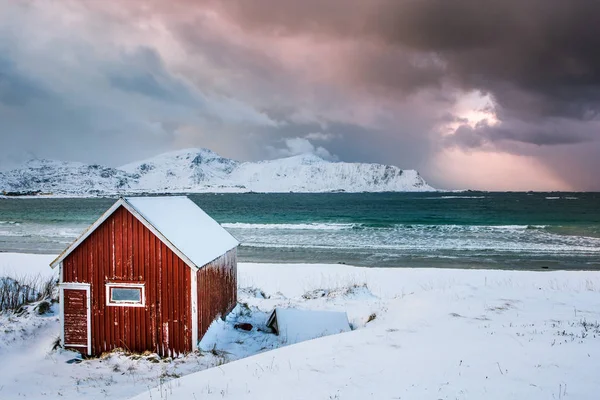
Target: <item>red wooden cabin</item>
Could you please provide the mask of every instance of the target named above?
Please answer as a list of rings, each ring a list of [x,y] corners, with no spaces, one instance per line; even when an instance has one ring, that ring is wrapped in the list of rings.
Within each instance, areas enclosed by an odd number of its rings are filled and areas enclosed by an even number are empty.
[[[136,352],[151,351],[163,356],[171,356],[194,351],[211,323],[218,317],[224,318],[235,306],[237,299],[237,260],[236,253],[239,242],[187,197],[135,197],[120,199],[50,265],[54,268],[60,266],[60,296],[61,343],[65,348],[79,350],[82,354],[95,355],[118,348]]]

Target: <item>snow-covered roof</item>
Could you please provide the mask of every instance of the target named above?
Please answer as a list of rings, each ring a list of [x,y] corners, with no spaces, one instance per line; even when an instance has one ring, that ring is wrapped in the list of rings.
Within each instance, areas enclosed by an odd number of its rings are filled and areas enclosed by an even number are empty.
[[[168,240],[183,253],[198,267],[202,266],[214,260],[233,248],[239,245],[239,242],[218,223],[187,197],[136,197],[124,199],[132,206]]]
[[[350,328],[346,312],[314,310],[306,310],[290,308],[275,308],[267,322],[267,326],[271,327],[280,336],[282,336],[287,344],[291,344],[313,339],[324,336],[350,331]]]
[[[145,225],[190,266],[199,268],[214,260],[230,250],[238,246],[239,242],[218,223],[187,197],[183,196],[164,196],[162,197],[132,197],[119,199],[114,205],[55,260],[50,264],[53,268],[62,261],[101,224],[121,206],[125,207]]]

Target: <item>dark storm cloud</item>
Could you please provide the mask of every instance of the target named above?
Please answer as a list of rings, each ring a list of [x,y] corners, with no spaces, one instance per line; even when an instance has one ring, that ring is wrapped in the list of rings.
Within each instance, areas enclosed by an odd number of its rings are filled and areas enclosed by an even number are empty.
[[[121,56],[121,61],[114,72],[107,72],[107,78],[112,86],[116,88],[127,92],[136,93],[163,101],[193,104],[199,101],[190,93],[190,89],[167,72],[159,55],[152,49],[145,47],[141,47],[130,53],[126,53]]]
[[[575,124],[564,121],[554,121],[547,126],[533,125],[512,121],[497,125],[490,125],[485,122],[480,122],[473,127],[469,125],[460,125],[453,134],[446,137],[447,144],[473,149],[483,147],[487,144],[499,142],[510,141],[541,146],[566,145],[577,144],[591,141],[592,137],[586,130]]]
[[[0,77],[0,130],[10,133],[0,138],[0,154],[22,149],[47,157],[116,164],[178,148],[204,145],[236,159],[260,159],[319,146],[343,161],[384,162],[434,172],[437,157],[457,148],[532,157],[556,171],[556,157],[564,157],[572,166],[559,168],[565,182],[573,182],[581,188],[598,187],[598,180],[586,173],[599,146],[600,63],[599,2],[579,0],[303,0],[177,0],[170,2],[35,2],[22,6],[8,0],[0,0],[4,12],[0,16]],[[472,111],[486,107],[483,117]],[[447,188],[443,179],[432,184]]]
[[[467,118],[457,116],[450,113],[445,113],[439,117],[438,121],[442,123],[455,123],[466,124],[469,122]]]
[[[128,161],[133,147],[141,154],[166,143],[166,134],[161,127],[137,118],[139,110],[127,97],[111,96],[109,88],[96,84],[83,75],[62,73],[69,76],[68,85],[61,84],[36,71],[36,66],[24,57],[14,56],[15,60],[6,59],[7,55],[14,54],[12,43],[0,41],[4,56],[0,55],[0,133],[0,167],[9,168],[32,157],[66,159],[91,162],[121,162]],[[59,66],[49,61],[42,70],[50,75],[63,69]],[[127,68],[127,76],[143,76],[144,71],[136,68]],[[85,69],[97,71],[103,69],[97,64]],[[135,89],[148,93],[150,89],[145,85]],[[113,82],[112,77],[107,72],[107,80]]]
[[[394,43],[400,43],[419,51],[433,51],[440,55],[445,62],[448,77],[467,87],[491,91],[503,108],[510,109],[510,103],[504,101],[502,85],[514,86],[527,93],[536,94],[548,102],[537,112],[541,114],[582,117],[585,110],[578,107],[564,107],[568,101],[575,100],[576,105],[595,103],[600,99],[598,89],[600,82],[600,55],[596,50],[600,44],[599,26],[600,2],[593,0],[534,0],[524,1],[508,0],[488,1],[466,0],[449,1],[437,0],[400,1],[400,7],[386,13],[381,19],[384,37]]]
[[[10,168],[32,156],[36,157],[109,164],[114,166],[160,153],[186,144],[175,144],[181,130],[201,130],[210,128],[215,135],[219,134],[220,124],[255,126],[272,122],[250,106],[225,97],[208,94],[168,68],[162,55],[153,46],[125,36],[119,37],[118,32],[135,34],[135,30],[122,19],[100,13],[90,13],[82,3],[61,9],[64,3],[33,3],[29,6],[0,0],[0,6],[5,12],[0,14],[0,168]],[[97,35],[99,25],[113,28]]]
[[[221,8],[246,27],[275,35],[309,34],[350,40],[357,39],[378,43],[388,48],[372,58],[367,51],[352,66],[356,84],[396,88],[401,92],[441,85],[445,82],[466,90],[477,90],[492,94],[500,119],[542,119],[550,116],[583,120],[597,118],[600,104],[600,2],[595,0],[495,0],[491,1],[465,0],[343,1],[330,1],[324,4],[320,1],[284,2],[277,0],[226,0],[219,3]],[[567,137],[563,140],[547,140],[557,144],[570,141]],[[395,51],[403,55],[399,58],[389,57]]]
[[[169,98],[169,91],[162,86],[157,80],[156,77],[149,73],[143,73],[131,76],[133,75],[122,73],[118,73],[109,76],[110,83],[115,87],[126,91],[143,94],[150,97],[165,98]]]
[[[45,100],[53,97],[51,93],[46,90],[41,84],[36,82],[25,74],[19,71],[16,65],[9,59],[0,54],[0,103],[10,106],[24,106],[31,101],[40,100]]]

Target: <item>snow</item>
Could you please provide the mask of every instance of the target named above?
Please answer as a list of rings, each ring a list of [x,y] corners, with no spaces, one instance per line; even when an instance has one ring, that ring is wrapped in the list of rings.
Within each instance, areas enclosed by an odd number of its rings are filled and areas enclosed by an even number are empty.
[[[296,399],[317,398],[350,399],[381,398],[488,399],[543,399],[562,398],[597,399],[600,385],[596,375],[600,352],[600,272],[533,272],[476,270],[402,269],[371,269],[332,265],[244,265],[240,270],[240,287],[260,287],[267,296],[284,296],[296,307],[348,310],[354,331],[288,346],[207,370],[170,382],[168,386],[140,394],[136,399],[160,398],[160,394],[173,398],[201,398]],[[265,300],[253,300],[257,303],[265,305]]]
[[[222,182],[224,185],[228,175],[239,163],[222,157],[208,149],[185,149],[177,151],[165,153],[152,158],[125,165],[119,168],[125,172],[140,175],[138,188],[151,191],[179,191],[184,192],[189,191],[196,187],[210,186],[212,182]]]
[[[66,162],[51,160],[31,160],[19,168],[5,172],[0,172],[0,192],[39,192],[61,197],[65,195],[99,195],[130,190],[135,186],[136,177],[121,170],[95,164],[90,165],[74,162]]]
[[[140,175],[140,188],[148,191],[159,188],[172,191],[213,191],[217,192],[230,191],[245,192],[249,191],[260,192],[318,192],[341,191],[353,192],[374,191],[421,191],[434,190],[413,170],[402,170],[397,167],[377,164],[369,164],[334,162],[327,161],[314,154],[306,154],[274,160],[242,163],[224,158],[207,149],[187,149],[160,155],[154,158],[126,165],[120,168],[129,173],[136,173]]]
[[[192,201],[186,197],[180,196],[165,196],[161,197],[131,197],[124,199],[149,222],[170,242],[193,262],[197,267],[201,267],[212,261],[239,245],[238,241]]]
[[[72,352],[50,351],[59,331],[57,314],[19,316],[0,314],[0,398],[114,398],[159,399],[163,398],[332,399],[400,398],[405,399],[597,399],[600,388],[597,372],[600,350],[600,271],[557,271],[535,272],[491,270],[360,268],[342,265],[278,264],[255,264],[239,263],[239,304],[225,321],[218,321],[211,326],[204,351],[174,360],[157,358],[150,354],[142,356],[112,353],[101,358],[66,363],[75,357]],[[288,345],[266,328],[267,319],[274,308],[346,312],[353,331]],[[1,269],[41,271],[54,256],[43,256],[0,254]],[[236,329],[234,325],[245,322],[254,325],[250,332]]]
[[[306,154],[282,159],[252,163],[243,163],[230,174],[234,182],[242,183],[251,190],[257,192],[326,192],[337,191],[354,192],[384,192],[407,191],[433,191],[434,189],[425,182],[415,170],[403,170],[394,166],[374,164],[335,162],[326,161],[313,154]]]
[[[0,277],[7,277],[20,278],[26,276],[39,276],[42,278],[49,278],[55,275],[58,279],[58,270],[55,270],[49,267],[50,262],[56,257],[51,255],[12,253],[0,253]]]
[[[268,321],[269,326],[273,318],[277,328],[277,333],[283,340],[286,344],[292,344],[334,334],[337,334],[350,331],[350,328],[347,316],[345,312],[305,310],[290,308],[276,308]]]
[[[14,170],[0,173],[0,192],[39,192],[56,196],[108,196],[120,194],[160,193],[233,192],[328,192],[335,191],[358,192],[407,191],[434,191],[414,170],[403,170],[395,166],[372,164],[336,162],[327,161],[313,154],[307,154],[274,160],[254,162],[240,162],[222,157],[208,149],[185,149],[159,155],[149,159],[128,164],[118,168],[48,160],[33,160]]]

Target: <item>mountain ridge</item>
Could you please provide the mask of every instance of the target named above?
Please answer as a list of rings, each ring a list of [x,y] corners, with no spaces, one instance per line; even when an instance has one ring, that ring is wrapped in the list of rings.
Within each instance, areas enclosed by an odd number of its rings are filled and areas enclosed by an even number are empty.
[[[209,149],[201,148],[189,148],[160,154],[154,157],[126,164],[117,168],[97,164],[39,159],[30,160],[18,168],[0,173],[0,191],[9,194],[45,193],[57,195],[88,196],[100,196],[148,193],[257,192],[273,193],[290,192],[379,192],[434,191],[415,170],[403,170],[395,166],[370,163],[353,163],[328,161],[314,154],[309,153],[278,159],[253,162],[241,162],[223,157]]]

